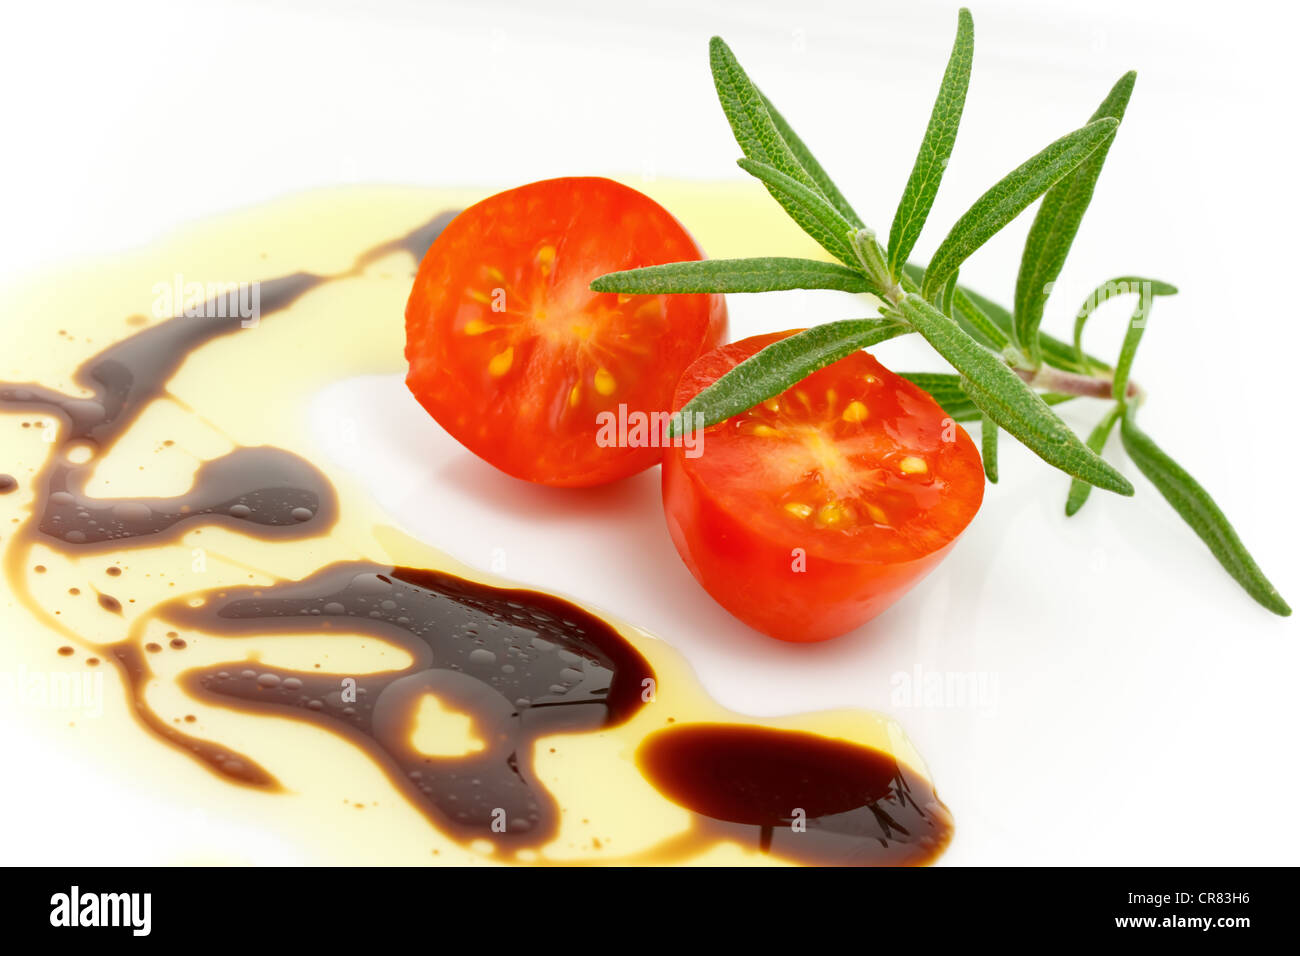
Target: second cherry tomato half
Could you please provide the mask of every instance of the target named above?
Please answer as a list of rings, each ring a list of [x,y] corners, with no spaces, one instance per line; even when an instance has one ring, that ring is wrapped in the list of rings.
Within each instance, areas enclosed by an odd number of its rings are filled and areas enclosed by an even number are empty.
[[[981,459],[972,440],[925,391],[886,369],[867,352],[858,352],[811,375],[782,394],[706,430],[664,455],[663,498],[669,532],[686,566],[709,593],[734,616],[759,631],[785,641],[819,641],[848,632],[883,611],[940,562],[979,509],[985,485]],[[674,411],[734,366],[793,331],[744,339],[703,355],[687,369],[676,391]]]
[[[587,284],[604,273],[704,257],[690,235],[664,208],[637,191],[605,178],[573,177],[536,182],[489,197],[459,214],[432,244],[420,266],[406,309],[408,387],[429,413],[467,448],[508,474],[530,481],[561,486],[587,486],[619,479],[654,465],[662,456],[661,442],[610,441],[609,416],[628,415],[634,437],[636,418],[668,411],[678,376],[693,359],[722,340],[727,322],[722,295],[627,295],[592,293]]]

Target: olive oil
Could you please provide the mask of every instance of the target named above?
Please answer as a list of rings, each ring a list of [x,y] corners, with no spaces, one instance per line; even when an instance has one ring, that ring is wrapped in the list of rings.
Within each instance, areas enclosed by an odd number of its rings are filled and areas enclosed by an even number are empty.
[[[96,672],[106,677],[102,716],[72,723],[88,755],[155,784],[165,799],[221,808],[306,849],[320,863],[924,863],[936,858],[950,838],[951,820],[898,726],[880,715],[839,711],[763,720],[730,715],[709,699],[668,643],[555,596],[518,589],[405,536],[347,475],[326,475],[304,419],[312,393],[340,377],[402,371],[402,313],[415,267],[439,229],[479,191],[376,188],[313,192],[188,228],[155,247],[102,263],[65,267],[6,294],[0,352],[0,546],[7,591],[0,609],[7,670]],[[664,183],[648,191],[675,212],[714,255],[750,255],[746,237],[772,234],[764,209],[749,189]],[[32,715],[30,733],[53,734],[60,718],[52,711]],[[212,858],[218,847],[174,853],[177,861]],[[791,232],[790,254],[809,251]]]

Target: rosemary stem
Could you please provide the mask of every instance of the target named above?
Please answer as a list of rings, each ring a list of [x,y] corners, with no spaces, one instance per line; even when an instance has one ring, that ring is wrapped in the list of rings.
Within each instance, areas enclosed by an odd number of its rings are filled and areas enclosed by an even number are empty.
[[[902,302],[903,291],[890,272],[885,262],[884,255],[877,242],[873,230],[864,228],[852,232],[849,237],[854,252],[866,275],[879,286],[883,298],[892,305],[897,306]]]
[[[1112,398],[1112,378],[1109,372],[1085,375],[1042,366],[1037,369],[1015,368],[1016,373],[1027,383],[1037,389],[1054,393],[1107,399]],[[1126,397],[1133,398],[1142,393],[1136,382],[1130,380],[1126,390]]]

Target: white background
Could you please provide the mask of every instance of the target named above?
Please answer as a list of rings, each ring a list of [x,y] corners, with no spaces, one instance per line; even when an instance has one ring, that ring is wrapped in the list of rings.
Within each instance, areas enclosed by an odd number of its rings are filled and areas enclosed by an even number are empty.
[[[787,647],[747,631],[710,603],[677,560],[662,526],[656,473],[582,497],[522,487],[469,459],[409,402],[348,466],[361,470],[394,516],[430,543],[482,567],[503,546],[510,576],[576,596],[643,625],[683,650],[712,692],[731,708],[763,715],[851,704],[894,714],[914,739],[958,821],[947,863],[1295,863],[1300,840],[1295,814],[1297,632],[1246,597],[1117,449],[1111,452],[1139,487],[1132,501],[1098,493],[1076,519],[1063,519],[1064,479],[1004,439],[1001,482],[952,557],[904,601],[857,633],[820,646]],[[182,222],[307,188],[348,183],[506,186],[561,173],[718,179],[742,176],[707,75],[706,37],[721,32],[831,170],[866,220],[886,231],[951,45],[956,4],[927,2],[749,3],[349,3],[26,4],[6,13],[0,168],[0,279],[65,259],[140,245]],[[1089,214],[1045,322],[1057,334],[1092,283],[1133,272],[1176,282],[1182,294],[1157,303],[1135,372],[1152,394],[1143,416],[1147,429],[1213,492],[1285,596],[1300,602],[1292,489],[1297,458],[1289,356],[1300,344],[1291,285],[1296,207],[1294,6],[1278,3],[1024,2],[976,2],[976,63],[962,133],[917,258],[987,185],[1052,139],[1081,123],[1124,69],[1139,69],[1138,87]],[[0,792],[0,839],[16,860],[38,853],[38,836],[71,808],[54,772]],[[976,707],[903,706],[892,694],[897,673],[982,674],[995,691]],[[731,299],[735,336],[844,315],[782,295]],[[1006,302],[1029,217],[1022,217],[967,264],[964,281]],[[341,407],[387,409],[406,399],[397,379],[340,383],[317,399],[318,422]],[[895,369],[932,363],[920,345],[893,343],[878,354]],[[1095,350],[1114,354],[1123,305],[1095,320]],[[80,837],[88,859],[113,859],[91,830]],[[1098,412],[1080,403],[1068,417],[1087,429]],[[6,761],[26,745],[5,732]]]

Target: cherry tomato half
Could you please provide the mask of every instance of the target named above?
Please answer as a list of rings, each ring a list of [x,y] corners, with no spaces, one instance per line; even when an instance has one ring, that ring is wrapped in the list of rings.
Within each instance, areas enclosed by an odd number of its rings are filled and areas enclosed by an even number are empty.
[[[534,183],[494,195],[465,210],[446,227],[423,258],[406,309],[408,388],[444,429],[477,455],[514,477],[550,485],[581,486],[600,484],[644,470],[662,459],[662,443],[632,428],[605,428],[622,406],[630,423],[668,410],[676,381],[689,362],[721,341],[727,322],[722,295],[617,295],[590,292],[588,282],[604,273],[663,263],[703,258],[701,251],[683,227],[661,206],[633,189],[604,178],[561,178]]]
[[[676,548],[693,575],[724,608],[754,629],[781,640],[803,642],[824,640],[848,632],[884,610],[940,562],[978,510],[985,490],[981,459],[971,439],[925,391],[889,371],[866,352],[858,352],[811,375],[777,397],[695,435],[664,456],[663,497],[668,526]],[[737,364],[793,331],[749,338],[704,354],[686,370],[676,390],[674,411]]]

